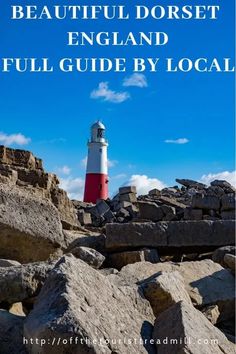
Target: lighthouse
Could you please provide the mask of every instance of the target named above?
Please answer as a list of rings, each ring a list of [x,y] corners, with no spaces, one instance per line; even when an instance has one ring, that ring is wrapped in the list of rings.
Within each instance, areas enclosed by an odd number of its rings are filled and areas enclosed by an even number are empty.
[[[85,187],[84,196],[84,202],[89,202],[96,203],[97,199],[108,199],[108,172],[107,151],[108,143],[105,138],[105,126],[99,120],[91,126],[91,137],[88,143],[88,153],[86,175]]]

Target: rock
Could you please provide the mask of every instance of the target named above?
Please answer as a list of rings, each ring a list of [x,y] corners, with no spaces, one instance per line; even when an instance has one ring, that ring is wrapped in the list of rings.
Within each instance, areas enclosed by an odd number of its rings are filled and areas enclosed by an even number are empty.
[[[128,286],[119,288],[109,282],[108,276],[104,276],[82,261],[71,256],[62,258],[50,273],[41,291],[34,308],[27,318],[24,327],[24,335],[26,339],[33,338],[47,338],[46,344],[40,348],[41,354],[60,353],[62,348],[52,346],[50,341],[69,341],[72,336],[72,342],[69,346],[69,352],[77,354],[94,353],[115,353],[119,354],[128,353],[132,354],[155,353],[148,344],[150,340],[152,332],[153,315],[149,303],[139,295],[137,289]],[[30,353],[34,353],[38,351],[36,344],[29,344],[27,348]],[[140,338],[147,339],[147,346],[138,345]],[[132,338],[131,344],[124,340],[124,338]],[[134,339],[138,340],[136,345]]]
[[[9,313],[19,316],[23,316],[24,317],[26,316],[24,312],[23,307],[21,302],[17,302],[19,303],[15,303],[10,306],[8,310]]]
[[[203,260],[201,261],[174,263],[169,262],[152,264],[147,262],[142,262],[128,265],[122,268],[118,275],[112,275],[112,281],[116,284],[126,284],[139,283],[159,272],[169,272],[178,271],[183,277],[186,289],[194,305],[198,307],[203,307],[211,305],[218,305],[220,313],[219,321],[224,321],[230,318],[234,315],[234,303],[235,299],[234,284],[235,280],[231,272],[210,260]]]
[[[136,187],[134,186],[127,186],[119,188],[119,193],[120,195],[125,194],[131,194],[129,193],[133,194],[136,194],[137,192]]]
[[[206,185],[196,181],[189,179],[176,179],[176,182],[188,188],[193,188],[202,189],[206,188]]]
[[[224,221],[205,221],[190,221],[168,222],[163,222],[153,223],[149,222],[145,223],[109,224],[106,225],[106,248],[109,250],[121,250],[126,248],[149,247],[157,247],[160,251],[162,247],[164,250],[167,246],[172,248],[168,249],[168,255],[175,253],[175,249],[186,249],[189,247],[198,247],[203,249],[207,247],[218,247],[227,244],[234,244],[234,235],[235,229],[234,222],[230,220]]]
[[[15,166],[19,166],[30,169],[30,170],[37,169],[42,169],[42,160],[34,157],[32,153],[28,151],[18,149],[14,149],[8,148],[4,146],[0,146],[0,163]]]
[[[182,300],[165,311],[156,319],[153,334],[153,338],[156,343],[158,354],[183,354],[187,353],[196,354],[226,354],[224,353],[231,354],[235,353],[234,346],[226,337],[222,332],[211,324],[200,311],[196,310],[193,306],[183,301]]]
[[[173,214],[171,215],[176,215],[176,209],[177,208],[166,205],[162,205],[161,208],[164,214],[166,215]]]
[[[103,215],[106,221],[107,222],[109,223],[114,221],[115,220],[115,216],[113,212],[110,210],[109,210]]]
[[[100,268],[105,260],[105,258],[102,254],[95,250],[87,247],[77,247],[73,249],[72,249],[71,253],[77,258],[81,259],[82,260],[91,266],[97,269]]]
[[[201,311],[208,320],[214,325],[217,323],[220,315],[219,309],[217,305],[211,305],[213,306],[208,306],[202,309]]]
[[[172,305],[182,300],[183,300],[191,304],[191,300],[185,288],[184,281],[182,277],[179,272],[175,271],[173,272],[161,272],[156,274],[152,277],[142,283],[141,283],[140,287],[145,297],[150,303],[153,310],[155,316],[158,317],[161,313],[167,309]]]
[[[236,200],[235,193],[232,193],[224,195],[221,197],[221,209],[222,211],[235,210]]]
[[[218,263],[224,267],[226,267],[226,265],[224,261],[224,257],[227,253],[228,254],[236,255],[236,247],[234,246],[225,246],[217,249],[213,252],[212,259],[214,262]]]
[[[236,264],[236,256],[231,254],[225,254],[224,258],[224,262],[228,268],[230,268],[235,274]]]
[[[153,190],[150,190],[148,194],[151,196],[160,196],[161,193],[160,190],[156,189],[151,189]]]
[[[96,250],[101,253],[103,253],[105,249],[105,235],[98,233],[91,233],[84,231],[85,232],[72,231],[64,230],[64,233],[67,245],[66,252],[71,252],[72,249],[78,247],[88,247]]]
[[[163,219],[164,214],[161,207],[157,206],[157,204],[152,202],[144,202],[140,201],[142,202],[138,202],[139,212],[140,219],[145,219],[153,221],[159,221]]]
[[[48,274],[53,267],[53,265],[45,262],[40,262],[19,266],[15,266],[4,268],[0,268],[0,303],[3,302],[7,303],[10,305],[19,302],[21,302],[26,299],[35,297],[39,292]]]
[[[129,194],[122,194],[119,196],[120,200],[120,202],[128,202],[133,203],[137,202],[137,199],[136,194],[132,193],[127,193]]]
[[[17,261],[4,259],[0,259],[0,267],[8,267],[15,266],[19,266],[22,264],[18,262]]]
[[[170,206],[180,209],[185,209],[186,207],[186,205],[177,201],[175,198],[172,198],[164,196],[160,196],[158,199],[158,201],[159,201]]]
[[[192,208],[208,210],[219,210],[220,208],[220,200],[218,197],[210,195],[204,195],[199,193],[192,196]]]
[[[184,210],[184,219],[187,220],[202,220],[203,214],[202,210],[200,209],[194,209],[190,207],[189,207]]]
[[[91,214],[86,212],[85,211],[81,209],[81,210],[78,211],[78,217],[79,221],[81,224],[82,225],[91,225],[92,223]]]
[[[24,317],[17,316],[6,311],[0,309],[0,353],[5,354],[15,354],[13,353],[22,354],[28,354],[23,344],[23,329]]]
[[[221,218],[224,220],[235,220],[236,218],[235,210],[232,210],[228,211],[222,211],[221,214]]]
[[[216,180],[211,182],[211,186],[216,186],[220,187],[227,193],[232,193],[236,192],[235,188],[228,182],[223,180]]]
[[[58,211],[52,203],[46,199],[38,198],[16,187],[10,187],[6,185],[0,185],[0,241],[1,245],[0,250],[0,257],[13,259],[23,263],[48,259],[50,256],[58,253],[64,244],[64,239],[62,231],[62,227]]]
[[[113,267],[119,269],[126,265],[138,262],[147,261],[152,263],[156,263],[160,261],[157,250],[153,249],[142,249],[144,250],[131,251],[121,252],[117,253],[109,254],[108,259],[109,264]]]

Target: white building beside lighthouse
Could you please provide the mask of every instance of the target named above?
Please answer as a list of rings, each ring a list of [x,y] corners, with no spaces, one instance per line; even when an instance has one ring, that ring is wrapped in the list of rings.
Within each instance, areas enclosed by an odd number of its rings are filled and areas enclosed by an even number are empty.
[[[84,202],[91,202],[96,203],[97,199],[108,199],[108,168],[107,151],[108,143],[105,138],[105,126],[99,120],[91,126],[91,137],[88,143],[88,153],[86,175],[84,198]]]

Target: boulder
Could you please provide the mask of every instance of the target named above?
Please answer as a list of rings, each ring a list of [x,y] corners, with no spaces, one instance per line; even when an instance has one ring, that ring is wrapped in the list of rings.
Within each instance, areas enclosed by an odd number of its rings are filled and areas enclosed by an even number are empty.
[[[0,267],[8,267],[15,266],[19,266],[22,264],[18,262],[13,260],[4,259],[0,259]]]
[[[150,190],[148,194],[151,196],[160,196],[161,193],[160,190],[156,189],[151,189],[153,190]]]
[[[208,306],[202,309],[201,310],[201,311],[204,315],[213,325],[217,324],[220,314],[219,309],[217,305],[211,305],[213,306]]]
[[[223,195],[221,198],[221,209],[222,211],[235,210],[236,199],[235,194],[236,193],[231,193],[229,194]]]
[[[187,220],[202,220],[203,214],[202,209],[194,209],[190,207],[187,207],[184,211],[184,219]]]
[[[184,354],[188,353],[195,354],[226,354],[224,353],[231,354],[235,353],[235,347],[226,337],[222,332],[211,324],[200,311],[196,310],[193,306],[183,301],[182,300],[165,311],[156,319],[153,334],[153,338],[156,344],[158,354]]]
[[[58,211],[54,205],[48,200],[31,195],[30,190],[22,190],[16,187],[10,187],[6,185],[0,185],[0,257],[13,259],[23,263],[44,260],[60,252],[60,247],[64,246],[64,240],[60,218]]]
[[[72,248],[71,252],[75,257],[80,259],[87,263],[89,265],[97,269],[100,268],[105,260],[105,258],[102,254],[95,250],[87,247],[77,247],[73,249]]]
[[[123,186],[125,187],[120,187],[119,189],[119,193],[120,195],[124,194],[128,194],[131,193],[136,194],[137,192],[136,187],[134,186]]]
[[[164,214],[162,208],[160,207],[155,203],[153,202],[149,202],[141,201],[139,202],[138,203],[139,211],[139,215],[140,219],[145,219],[153,221],[161,221],[164,216]]]
[[[81,260],[75,259],[72,255],[61,259],[50,273],[41,291],[34,308],[26,319],[24,327],[24,335],[26,339],[33,338],[43,338],[47,341],[40,349],[41,354],[62,353],[62,346],[51,346],[52,341],[62,343],[70,343],[68,352],[77,354],[94,353],[115,353],[119,354],[128,353],[132,354],[143,353],[156,353],[149,344],[152,331],[152,325],[154,318],[148,301],[142,298],[136,288],[128,286],[119,288],[109,282],[108,276],[104,276]],[[39,348],[34,344],[28,343],[27,349],[31,353],[37,353]],[[139,344],[140,339],[146,339],[147,343],[143,345]],[[131,339],[131,343],[124,339]]]
[[[186,289],[194,305],[200,308],[212,305],[218,305],[220,313],[219,322],[234,317],[234,311],[235,293],[234,289],[235,279],[231,272],[218,264],[210,260],[199,261],[176,263],[169,262],[152,264],[148,262],[141,262],[124,266],[117,275],[110,275],[111,279],[116,285],[138,283],[138,284],[160,272],[169,272],[178,271],[183,277]]]
[[[82,231],[84,232],[72,231],[64,230],[64,235],[67,248],[66,249],[66,253],[71,252],[74,248],[79,247],[88,247],[96,250],[101,253],[103,253],[105,249],[105,236],[106,235],[95,232],[90,232],[87,230]]]
[[[230,210],[226,211],[222,211],[221,214],[221,218],[224,220],[235,220],[236,218],[235,210]]]
[[[202,183],[189,179],[176,179],[176,182],[188,188],[193,188],[202,189],[206,188],[206,185]]]
[[[44,262],[40,262],[19,266],[15,266],[4,268],[0,268],[0,303],[2,302],[6,303],[10,305],[15,303],[20,302],[26,299],[35,297],[39,292],[48,274],[53,267],[53,264],[48,263]]]
[[[131,223],[121,224],[115,223],[106,225],[106,248],[109,250],[120,250],[125,248],[150,247],[156,247],[160,250],[163,248],[172,247],[167,249],[169,255],[177,249],[186,249],[191,247],[206,248],[213,248],[229,244],[234,244],[234,239],[235,227],[234,222],[230,220],[224,221],[221,220],[217,221],[202,220],[200,221],[169,221],[154,223],[150,222],[142,223]]]
[[[18,149],[14,149],[3,146],[0,146],[0,163],[3,164],[15,166],[20,166],[31,170],[38,169],[43,169],[42,164],[42,160],[34,157],[32,153],[28,151]]]
[[[145,297],[150,303],[152,307],[155,316],[158,317],[161,313],[167,309],[172,305],[182,300],[187,302],[191,305],[191,300],[186,290],[183,279],[179,272],[175,271],[171,272],[162,272],[158,273],[141,283],[140,287]]]
[[[225,192],[226,193],[232,193],[236,192],[236,189],[228,182],[224,180],[215,180],[211,182],[211,186],[217,186],[222,188]]]
[[[224,257],[227,253],[228,254],[236,255],[236,247],[234,246],[223,246],[225,247],[221,247],[215,250],[212,255],[212,260],[215,262],[220,264],[224,267],[226,267],[226,265],[224,261]]]
[[[220,208],[220,198],[216,197],[218,196],[199,194],[201,193],[196,193],[198,194],[193,195],[192,200],[192,208],[208,210],[219,210]]]
[[[143,250],[131,251],[121,252],[109,254],[108,259],[109,265],[115,268],[120,269],[126,265],[138,262],[147,261],[152,263],[156,263],[160,261],[160,259],[158,253],[156,249],[141,249]]]
[[[82,209],[78,211],[78,217],[79,221],[81,224],[82,225],[91,225],[92,223],[91,214],[86,212]]]
[[[22,354],[27,354],[27,351],[23,343],[23,329],[24,317],[18,316],[10,313],[4,310],[0,310],[0,353],[5,354],[15,354],[13,353]]]
[[[231,254],[225,254],[224,258],[224,262],[228,268],[230,268],[235,274],[236,266],[236,256]]]
[[[135,193],[126,193],[128,194],[123,194],[119,195],[119,198],[120,202],[128,202],[133,203],[137,202],[137,198]]]

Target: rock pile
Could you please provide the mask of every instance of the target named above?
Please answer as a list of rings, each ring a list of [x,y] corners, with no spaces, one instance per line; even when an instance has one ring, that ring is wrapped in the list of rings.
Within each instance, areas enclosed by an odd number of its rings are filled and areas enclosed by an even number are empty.
[[[71,202],[64,191],[59,188],[57,176],[44,172],[41,160],[34,157],[30,152],[0,147],[0,354],[58,354],[62,353],[119,354],[170,354],[235,353],[235,264],[236,260],[234,243],[235,225],[234,219],[235,189],[225,181],[215,181],[208,187],[198,182],[187,180],[176,180],[183,186],[150,191],[148,195],[138,197],[135,187],[121,187],[118,194],[111,200],[98,200],[96,205],[75,201]]]

